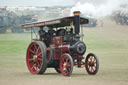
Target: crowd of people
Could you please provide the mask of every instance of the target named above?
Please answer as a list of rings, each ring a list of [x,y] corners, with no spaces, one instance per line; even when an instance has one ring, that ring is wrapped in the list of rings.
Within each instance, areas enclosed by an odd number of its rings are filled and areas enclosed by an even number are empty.
[[[113,17],[116,23],[119,24],[124,25],[128,25],[128,9],[124,9],[126,10],[117,10],[113,12],[114,17],[113,15]]]

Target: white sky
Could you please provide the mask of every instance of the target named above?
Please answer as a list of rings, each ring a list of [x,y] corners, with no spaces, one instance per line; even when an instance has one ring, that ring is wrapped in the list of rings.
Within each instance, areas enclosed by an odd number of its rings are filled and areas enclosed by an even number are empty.
[[[73,5],[74,4],[74,0],[0,0],[0,6],[53,6],[57,5],[62,6]]]
[[[128,0],[0,0],[0,6],[59,6],[57,5],[61,6],[74,5],[79,2],[81,2],[81,4],[83,4],[87,2],[92,4],[95,5],[106,4],[107,2],[111,2],[112,6],[113,5],[117,3],[123,2],[127,4],[128,4]],[[116,3],[113,3],[114,2]]]

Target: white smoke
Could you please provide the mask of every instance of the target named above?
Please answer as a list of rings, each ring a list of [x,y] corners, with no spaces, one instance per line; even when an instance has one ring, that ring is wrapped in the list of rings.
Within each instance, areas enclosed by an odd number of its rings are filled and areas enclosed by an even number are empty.
[[[109,15],[115,10],[119,9],[120,7],[120,5],[124,4],[128,4],[128,1],[126,0],[107,0],[99,4],[96,4],[92,2],[93,3],[89,2],[83,2],[85,3],[81,2],[77,2],[77,3],[73,8],[72,6],[71,13],[74,11],[79,11],[83,14],[94,16],[101,17]]]

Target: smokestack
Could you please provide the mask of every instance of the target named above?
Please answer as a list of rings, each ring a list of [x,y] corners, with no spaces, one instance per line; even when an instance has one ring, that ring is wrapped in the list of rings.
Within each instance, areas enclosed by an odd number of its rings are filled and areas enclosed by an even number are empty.
[[[75,34],[79,34],[80,30],[80,11],[75,11],[73,12],[74,16],[74,24],[75,30]]]

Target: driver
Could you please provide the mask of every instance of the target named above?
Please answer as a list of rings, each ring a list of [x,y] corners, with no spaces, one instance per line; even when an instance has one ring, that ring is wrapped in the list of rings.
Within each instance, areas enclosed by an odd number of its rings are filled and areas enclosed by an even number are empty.
[[[39,33],[38,31],[41,41],[43,37],[44,38],[46,33],[43,29],[43,27],[40,27]]]
[[[59,29],[58,31],[57,29],[56,35],[59,36],[64,36],[66,34],[66,30],[64,29]]]
[[[55,32],[56,33],[54,29],[53,31],[53,29],[49,27],[48,33],[50,36],[50,37],[54,36]]]

